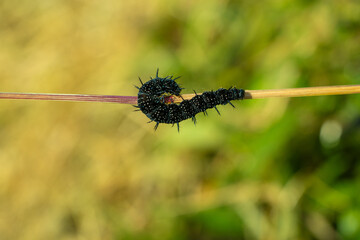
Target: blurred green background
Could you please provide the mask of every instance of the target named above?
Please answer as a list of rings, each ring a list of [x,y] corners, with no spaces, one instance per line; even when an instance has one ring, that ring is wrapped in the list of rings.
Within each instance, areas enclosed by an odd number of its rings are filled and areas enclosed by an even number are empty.
[[[221,117],[212,109],[207,117],[199,114],[197,127],[189,120],[183,122],[179,133],[172,126],[163,125],[155,132],[145,115],[135,111],[131,105],[91,103],[50,102],[23,100],[0,100],[0,239],[179,239],[360,239],[360,95],[304,98],[234,101],[235,109],[228,105],[220,107]],[[185,93],[235,86],[247,89],[261,89],[351,84],[360,84],[360,2],[355,0],[312,1],[306,0],[284,0],[246,1],[224,0],[180,1],[158,0],[147,1],[87,0],[62,1],[58,0],[1,0],[0,5],[0,79],[2,92],[35,92],[136,95],[137,76],[146,81],[160,67],[160,76],[179,75]]]

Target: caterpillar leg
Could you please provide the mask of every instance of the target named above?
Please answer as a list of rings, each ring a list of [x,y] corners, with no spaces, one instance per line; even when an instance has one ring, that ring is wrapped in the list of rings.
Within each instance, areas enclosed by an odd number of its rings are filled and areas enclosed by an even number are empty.
[[[177,125],[177,129],[179,133],[179,122],[176,123]],[[174,124],[173,122],[172,127],[173,127],[175,123]]]
[[[195,116],[193,116],[192,119],[193,122],[196,127],[196,123],[197,121]]]
[[[216,106],[214,107],[218,114],[221,116],[220,112],[219,111]]]
[[[228,103],[234,108],[236,107],[229,101]]]
[[[159,125],[159,123],[158,121],[154,127],[155,132],[156,131]]]
[[[173,79],[174,81],[180,78],[182,76],[179,76]]]
[[[133,107],[138,108],[133,111],[141,111],[139,106],[137,105],[133,105]]]

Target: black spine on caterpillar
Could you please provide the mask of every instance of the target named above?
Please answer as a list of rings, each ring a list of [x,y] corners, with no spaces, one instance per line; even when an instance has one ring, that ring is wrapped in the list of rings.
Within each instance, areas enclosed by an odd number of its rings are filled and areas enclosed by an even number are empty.
[[[221,88],[215,91],[210,91],[204,92],[200,95],[196,94],[191,100],[184,100],[178,104],[172,103],[170,104],[166,103],[164,97],[167,95],[173,95],[181,97],[180,93],[182,89],[175,81],[177,78],[172,79],[172,76],[168,76],[164,78],[159,78],[157,69],[156,77],[145,83],[143,83],[139,77],[142,86],[137,88],[139,89],[138,96],[138,105],[134,107],[138,107],[150,120],[156,122],[155,131],[160,123],[171,124],[177,124],[178,130],[179,132],[179,122],[191,118],[196,125],[196,120],[195,115],[201,112],[207,113],[206,110],[211,108],[215,108],[219,115],[220,113],[216,107],[218,105],[224,105],[228,103],[234,107],[234,105],[229,101],[236,100],[242,100],[245,95],[245,90],[232,87],[228,89]]]

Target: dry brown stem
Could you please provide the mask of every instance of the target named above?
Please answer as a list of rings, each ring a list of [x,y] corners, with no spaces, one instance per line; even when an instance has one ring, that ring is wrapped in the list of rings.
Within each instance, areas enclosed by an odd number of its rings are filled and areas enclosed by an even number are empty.
[[[305,97],[312,96],[333,95],[356,94],[360,93],[360,85],[342,85],[338,86],[330,86],[316,87],[296,88],[280,89],[260,90],[245,90],[245,99],[256,99],[276,97]],[[137,96],[129,96],[107,95],[96,95],[74,94],[56,94],[34,93],[4,93],[0,93],[0,99],[20,99],[43,100],[69,101],[86,102],[107,102],[112,103],[133,104],[137,104]],[[183,99],[175,96],[168,97],[166,101],[178,103],[185,99],[190,99],[196,95],[194,94],[182,94]]]

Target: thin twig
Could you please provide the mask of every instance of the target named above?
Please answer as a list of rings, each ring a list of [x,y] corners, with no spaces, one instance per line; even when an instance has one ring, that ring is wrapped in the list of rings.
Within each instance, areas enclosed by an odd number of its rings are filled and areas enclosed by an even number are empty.
[[[74,94],[59,94],[37,93],[0,93],[0,99],[20,99],[43,100],[51,100],[60,101],[93,102],[105,102],[112,103],[133,104],[137,104],[137,96],[129,96],[107,95],[96,95]]]
[[[269,90],[245,90],[245,99],[255,99],[277,97],[303,97],[312,96],[333,95],[356,94],[360,93],[360,85],[342,85],[340,86],[309,87],[303,88],[273,89]],[[95,95],[73,94],[56,94],[34,93],[0,93],[0,99],[21,99],[44,100],[66,101],[89,102],[105,102],[112,103],[133,104],[137,104],[137,96],[129,96],[107,95]],[[184,99],[190,99],[196,95],[194,94],[184,94],[181,98],[174,96],[167,97],[167,102],[173,102],[177,103],[182,101]]]

